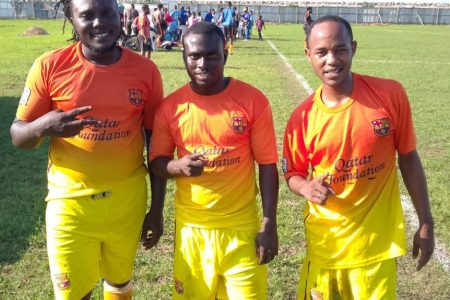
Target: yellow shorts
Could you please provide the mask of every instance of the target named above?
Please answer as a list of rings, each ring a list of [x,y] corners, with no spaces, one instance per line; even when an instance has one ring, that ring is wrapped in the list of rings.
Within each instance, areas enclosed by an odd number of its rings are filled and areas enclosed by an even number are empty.
[[[102,195],[83,197],[72,199],[60,199],[48,201],[46,212],[47,245],[51,275],[56,299],[80,299],[92,290],[98,280],[102,277],[113,283],[123,283],[129,281],[132,275],[134,261],[147,204],[147,184],[145,179],[107,191]]]
[[[177,225],[175,243],[173,299],[200,299],[204,300],[213,299],[266,299],[267,287],[267,269],[265,265],[259,265],[256,254],[255,241],[257,230],[208,229]]]
[[[297,292],[297,299],[318,300],[323,300],[328,299],[332,300],[347,299],[396,299],[396,259],[394,258],[357,268],[347,269],[325,269],[318,265],[311,262],[306,258],[304,262],[299,285]]]

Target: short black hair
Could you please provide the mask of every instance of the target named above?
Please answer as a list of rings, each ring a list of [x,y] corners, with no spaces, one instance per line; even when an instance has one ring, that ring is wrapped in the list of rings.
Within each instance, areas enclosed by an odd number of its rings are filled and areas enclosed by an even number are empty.
[[[311,24],[311,25],[308,30],[306,38],[308,48],[309,46],[309,40],[312,30],[316,25],[327,22],[333,22],[343,24],[350,37],[352,43],[353,41],[353,34],[351,26],[349,22],[345,19],[341,17],[334,15],[326,15],[319,18]]]
[[[213,35],[217,35],[223,43],[223,46],[225,46],[225,37],[223,32],[220,27],[212,23],[208,22],[199,22],[189,27],[183,35],[183,47],[184,45],[184,41],[189,35],[196,34],[200,34],[209,36]]]

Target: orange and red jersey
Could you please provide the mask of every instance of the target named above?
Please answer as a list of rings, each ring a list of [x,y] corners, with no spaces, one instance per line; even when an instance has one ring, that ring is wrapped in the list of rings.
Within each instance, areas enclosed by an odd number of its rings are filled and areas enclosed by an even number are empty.
[[[150,160],[160,156],[172,157],[176,148],[178,158],[193,153],[202,153],[208,160],[202,175],[198,177],[181,176],[176,178],[177,188],[175,199],[177,221],[183,224],[203,228],[227,228],[250,229],[259,228],[259,222],[256,201],[257,188],[254,162],[261,164],[277,163],[277,153],[271,109],[267,98],[257,89],[236,79],[230,79],[230,83],[225,90],[215,95],[205,96],[194,93],[189,84],[184,86],[166,98],[156,113],[151,147]]]
[[[142,14],[140,16],[136,17],[135,22],[136,27],[137,25],[139,35],[140,35],[148,39],[150,38],[150,22],[147,16],[148,15]]]
[[[65,48],[46,53],[36,60],[28,75],[24,92],[17,111],[17,118],[30,123],[52,110],[59,109],[66,111],[77,107],[92,106],[92,110],[79,116],[79,118],[92,118],[100,121],[99,125],[84,128],[78,135],[68,138],[51,138],[49,154],[48,184],[49,192],[47,199],[74,197],[102,192],[115,185],[122,184],[146,176],[147,172],[144,165],[143,152],[144,142],[142,128],[152,129],[154,113],[163,96],[163,88],[160,74],[153,62],[122,47],[120,60],[114,64],[106,66],[92,64],[83,56],[80,43],[75,43]]]
[[[322,86],[294,111],[288,122],[284,139],[283,168],[286,180],[295,175],[307,178],[312,171],[312,178],[322,174],[329,174],[327,180],[336,194],[330,197],[325,205],[318,205],[309,201],[305,209],[305,225],[309,259],[328,268],[352,268],[403,255],[406,251],[403,220],[396,166],[396,153],[405,154],[415,150],[416,142],[408,99],[403,87],[395,81],[353,74],[354,84],[352,95],[343,105],[335,108],[327,107],[321,99]]]

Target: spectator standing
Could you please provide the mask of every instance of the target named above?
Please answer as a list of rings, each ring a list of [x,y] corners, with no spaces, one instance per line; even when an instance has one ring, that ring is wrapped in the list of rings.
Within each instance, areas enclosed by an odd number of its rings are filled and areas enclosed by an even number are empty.
[[[214,16],[213,22],[219,27],[223,30],[223,8],[220,8],[218,12],[216,12],[216,14]]]
[[[180,25],[185,26],[186,26],[188,17],[188,13],[185,9],[184,6],[182,6],[180,12]]]
[[[202,16],[200,11],[198,11],[196,15],[197,23],[204,21],[203,20]]]
[[[259,41],[260,41],[264,40],[262,38],[262,29],[264,28],[265,31],[266,27],[265,29],[265,24],[264,20],[263,20],[261,15],[260,14],[256,23],[256,25],[258,32]]]
[[[206,22],[212,22],[213,20],[214,14],[214,12],[215,14],[214,9],[210,9],[205,15],[204,20]]]
[[[179,28],[180,32],[180,42],[182,39],[182,37],[187,28],[187,22],[189,17],[188,13],[185,9],[184,6],[182,6],[180,12],[180,24]]]
[[[198,19],[196,13],[197,12],[192,12],[191,16],[188,19],[188,28],[192,26],[193,25],[198,23]]]
[[[304,17],[303,22],[303,27],[305,35],[305,40],[306,38],[306,36],[310,27],[313,22],[312,15],[312,7],[307,7]]]
[[[244,10],[242,17],[243,23],[242,29],[245,35],[244,37],[247,42],[250,38],[251,22],[251,15],[248,9],[248,7],[245,7]]]
[[[154,11],[152,16],[153,22],[155,25],[155,29],[157,33],[157,45],[158,49],[160,47],[164,37],[164,32],[167,27],[164,20],[163,7],[164,9],[163,4],[159,3],[157,6],[156,10]]]
[[[133,22],[135,18],[139,16],[139,12],[135,9],[135,7],[133,3],[131,3],[129,7],[124,10],[124,16],[123,23],[125,27],[125,34],[129,37],[132,33],[131,27]]]
[[[142,7],[142,14],[135,18],[134,22],[136,27],[138,31],[138,40],[140,52],[141,56],[146,56],[150,59],[151,58],[152,44],[150,40],[150,35],[151,25],[148,17],[150,13],[149,5],[145,4]]]
[[[253,11],[250,10],[250,30],[249,35],[250,39],[252,35],[252,30],[255,24],[254,15],[253,16]]]
[[[234,39],[234,29],[235,11],[232,7],[232,4],[230,0],[227,7],[223,10],[223,23],[222,21],[226,43],[225,47],[228,49],[229,54],[233,55],[234,51],[233,41]]]

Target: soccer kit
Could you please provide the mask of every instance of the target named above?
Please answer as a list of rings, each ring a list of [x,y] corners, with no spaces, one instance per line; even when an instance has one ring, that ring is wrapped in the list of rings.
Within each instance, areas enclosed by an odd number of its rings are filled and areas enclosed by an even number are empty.
[[[51,137],[49,154],[47,208],[46,217],[50,268],[57,298],[81,298],[93,288],[100,275],[114,283],[123,283],[130,279],[136,250],[146,206],[147,194],[145,177],[148,173],[145,166],[143,157],[144,141],[142,128],[152,129],[154,113],[163,96],[161,77],[157,68],[151,61],[122,47],[119,62],[106,66],[92,64],[83,56],[80,43],[75,43],[67,47],[46,53],[36,60],[28,75],[25,88],[17,112],[17,118],[26,122],[32,122],[50,111],[58,109],[65,111],[84,106],[92,106],[92,110],[77,117],[99,120],[99,124],[84,127],[76,136],[68,138]]]
[[[197,177],[180,176],[176,178],[177,189],[175,197],[175,207],[177,228],[175,246],[174,285],[174,298],[197,299],[213,299],[222,283],[226,286],[228,296],[234,299],[263,299],[266,294],[266,267],[257,263],[255,239],[260,226],[256,201],[257,188],[255,170],[255,161],[259,164],[272,164],[277,162],[277,154],[273,122],[269,102],[259,90],[235,79],[231,79],[225,90],[217,94],[207,96],[196,94],[188,84],[178,90],[166,98],[156,113],[150,160],[159,157],[172,157],[176,148],[178,158],[194,153],[201,153],[207,160],[203,173]],[[219,277],[224,278],[221,284]]]
[[[395,81],[360,75],[353,73],[354,86],[351,96],[343,105],[333,108],[327,107],[321,100],[322,86],[295,110],[288,121],[284,137],[283,170],[286,179],[297,175],[307,179],[311,172],[313,177],[328,173],[327,180],[335,194],[329,196],[326,205],[319,205],[308,200],[304,213],[305,233],[307,241],[307,252],[303,272],[307,272],[309,263],[328,269],[346,269],[359,268],[391,259],[405,254],[406,250],[403,219],[396,165],[396,153],[405,154],[415,150],[416,142],[408,99],[403,87]]]

